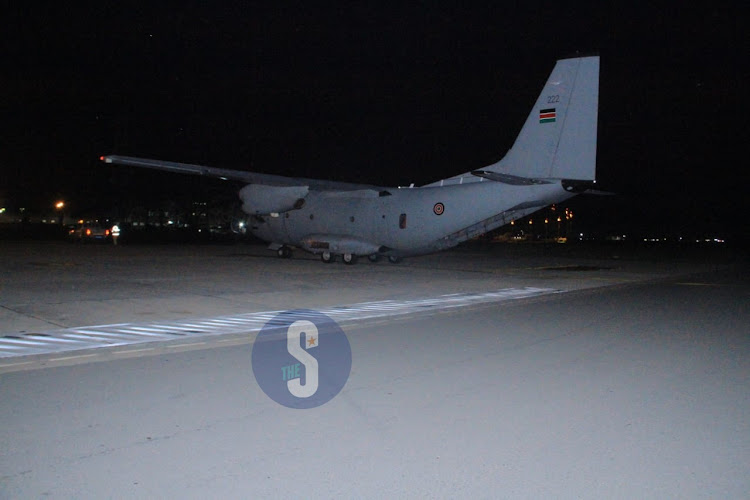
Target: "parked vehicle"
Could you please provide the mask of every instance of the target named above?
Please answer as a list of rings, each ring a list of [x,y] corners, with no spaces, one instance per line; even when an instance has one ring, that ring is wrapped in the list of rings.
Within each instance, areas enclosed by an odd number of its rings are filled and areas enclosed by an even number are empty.
[[[77,225],[69,230],[68,237],[71,242],[78,242],[82,243],[91,242],[105,242],[110,235],[110,230],[101,225],[98,221],[79,221]]]

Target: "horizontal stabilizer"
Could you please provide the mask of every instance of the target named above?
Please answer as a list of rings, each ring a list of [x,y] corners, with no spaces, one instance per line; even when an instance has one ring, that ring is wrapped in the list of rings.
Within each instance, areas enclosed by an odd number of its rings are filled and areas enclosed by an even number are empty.
[[[510,185],[530,185],[549,184],[552,182],[545,180],[522,177],[503,173],[484,170],[475,170],[470,173],[475,176]]]
[[[615,195],[616,193],[593,189],[591,188],[595,185],[595,181],[580,181],[566,179],[562,181],[562,186],[566,191],[577,194],[587,194],[603,196]]]
[[[613,192],[598,190],[591,189],[587,189],[581,194],[600,196],[613,196],[617,194],[618,193]]]

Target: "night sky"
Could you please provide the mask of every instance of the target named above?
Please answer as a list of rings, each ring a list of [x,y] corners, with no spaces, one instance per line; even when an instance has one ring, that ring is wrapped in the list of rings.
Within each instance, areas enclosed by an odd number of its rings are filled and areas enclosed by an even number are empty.
[[[144,2],[139,8],[119,1],[91,3],[20,3],[3,16],[4,65],[0,77],[1,98],[0,197],[8,204],[47,205],[60,196],[80,210],[91,210],[130,196],[170,196],[174,191],[190,192],[215,181],[103,165],[98,156],[113,153],[280,174],[386,185],[422,184],[497,162],[512,144],[557,58],[592,51],[601,55],[598,172],[599,188],[616,192],[618,197],[578,200],[579,216],[593,225],[622,231],[715,233],[746,238],[748,176],[744,151],[748,144],[747,105],[747,36],[739,1],[729,6],[717,1],[699,9],[678,1],[638,7],[600,2],[563,3],[495,2],[483,7],[465,7],[438,2],[385,3],[341,3],[339,8],[322,8],[310,2]]]

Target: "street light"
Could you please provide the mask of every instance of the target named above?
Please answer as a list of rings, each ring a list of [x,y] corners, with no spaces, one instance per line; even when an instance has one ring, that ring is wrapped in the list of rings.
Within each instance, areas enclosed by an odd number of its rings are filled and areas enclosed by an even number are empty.
[[[62,226],[64,221],[64,216],[63,209],[65,206],[65,202],[62,200],[60,200],[55,203],[55,209],[59,212],[58,223],[58,224]]]

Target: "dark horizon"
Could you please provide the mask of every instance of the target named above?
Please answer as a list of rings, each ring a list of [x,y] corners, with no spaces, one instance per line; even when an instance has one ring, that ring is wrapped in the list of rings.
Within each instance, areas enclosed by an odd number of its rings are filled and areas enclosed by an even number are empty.
[[[489,164],[501,158],[512,144],[556,58],[595,51],[601,56],[597,187],[620,194],[618,199],[576,199],[584,218],[599,226],[603,218],[625,230],[712,230],[746,239],[744,178],[739,167],[745,119],[737,104],[748,69],[737,61],[736,48],[744,40],[739,11],[725,8],[584,6],[576,8],[553,6],[453,8],[359,6],[328,11],[300,5],[252,7],[242,3],[226,6],[162,3],[136,11],[117,5],[88,9],[60,5],[15,7],[5,36],[9,54],[4,74],[2,176],[0,200],[41,206],[58,198],[69,200],[72,207],[97,207],[136,196],[199,192],[202,180],[106,166],[98,161],[100,155],[114,153],[287,175],[387,185],[419,185]],[[205,192],[221,189],[212,183]]]

